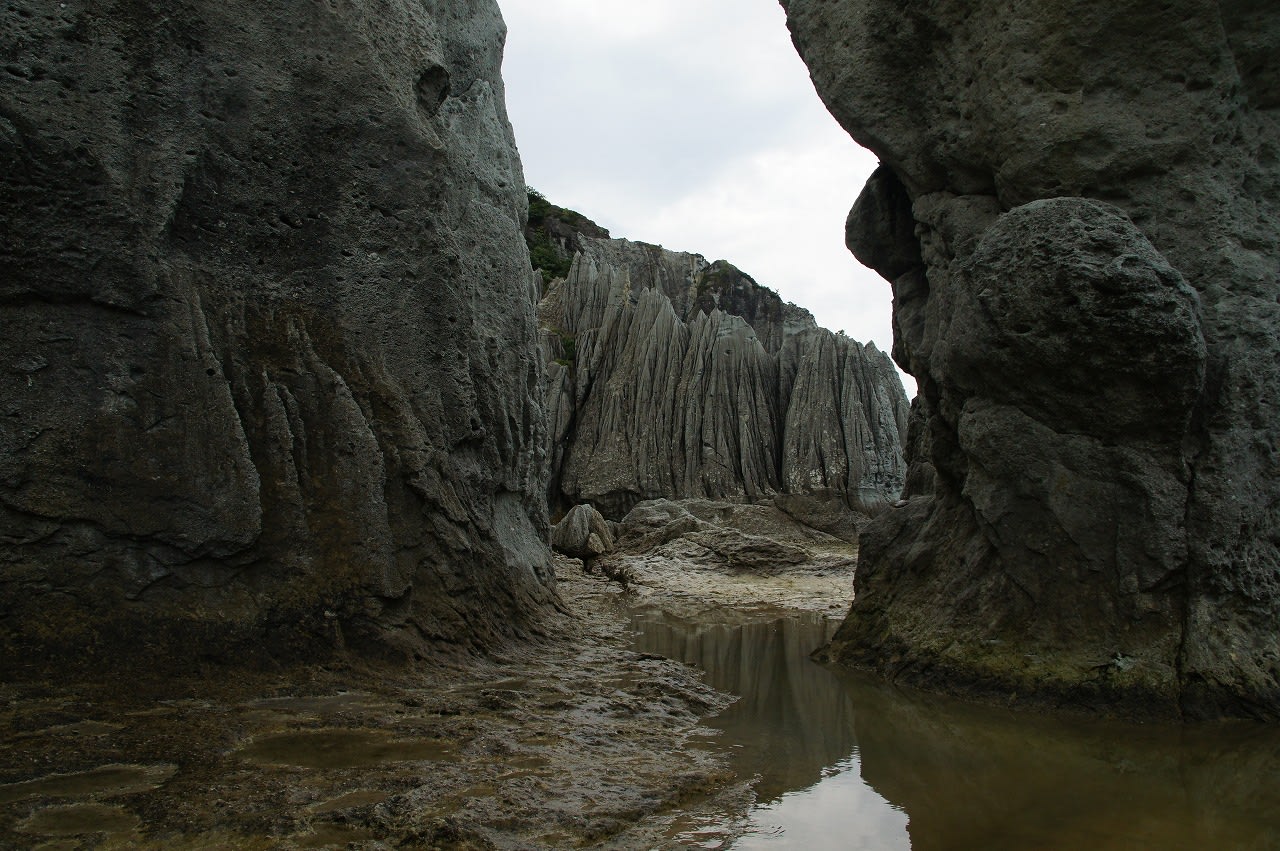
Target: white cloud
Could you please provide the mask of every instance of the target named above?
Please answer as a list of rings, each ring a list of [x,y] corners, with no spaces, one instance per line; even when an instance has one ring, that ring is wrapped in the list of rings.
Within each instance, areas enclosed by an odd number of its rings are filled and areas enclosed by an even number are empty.
[[[821,324],[887,350],[891,344],[889,285],[857,264],[843,246],[843,221],[876,159],[849,139],[822,106],[790,41],[777,0],[654,0],[641,4],[577,0],[499,0],[509,29],[504,74],[510,112],[528,181],[555,203],[579,210],[620,236],[727,260],[792,301],[811,310]]]
[[[531,32],[535,27],[545,32],[559,32],[567,34],[588,33],[604,43],[611,43],[652,39],[672,27],[678,20],[681,4],[672,0],[649,0],[643,3],[603,2],[599,0],[539,0],[535,3],[522,3],[508,1],[501,6],[510,26],[514,14],[522,23],[532,19]]]
[[[652,240],[680,250],[695,250],[714,259],[727,259],[789,299],[810,309],[826,326],[863,340],[874,339],[883,349],[891,342],[885,333],[891,292],[886,282],[858,265],[843,245],[843,224],[851,195],[856,193],[875,161],[836,131],[790,145],[761,150],[731,161],[716,177],[698,188],[697,194],[682,195],[635,218],[636,227]]]

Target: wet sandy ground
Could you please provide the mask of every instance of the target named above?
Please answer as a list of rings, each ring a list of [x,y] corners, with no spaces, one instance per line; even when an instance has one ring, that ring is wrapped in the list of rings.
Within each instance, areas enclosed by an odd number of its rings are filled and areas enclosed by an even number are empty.
[[[853,561],[794,576],[765,577],[681,568],[667,560],[636,558],[629,588],[583,573],[576,560],[558,563],[561,593],[578,616],[566,639],[539,646],[512,658],[405,673],[354,667],[311,668],[273,676],[237,677],[234,682],[169,682],[160,695],[146,685],[115,682],[88,685],[0,684],[4,756],[0,764],[0,848],[80,849],[353,848],[666,848],[673,823],[746,811],[754,799],[750,778],[736,776],[702,722],[733,700],[706,685],[698,671],[670,659],[634,652],[628,624],[634,608],[656,608],[690,617],[711,608],[841,610],[847,603]]]

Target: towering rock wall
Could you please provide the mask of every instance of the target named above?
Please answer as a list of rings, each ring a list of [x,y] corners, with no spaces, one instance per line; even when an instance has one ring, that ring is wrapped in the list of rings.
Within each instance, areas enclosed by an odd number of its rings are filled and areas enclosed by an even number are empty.
[[[5,669],[29,660],[177,659],[322,652],[336,641],[369,642],[415,654],[440,644],[475,648],[534,628],[540,608],[554,599],[547,559],[539,377],[534,318],[536,287],[521,234],[525,189],[498,77],[504,29],[492,0],[430,0],[390,4],[301,0],[91,4],[14,1],[0,10],[0,315],[0,631]]]
[[[837,655],[920,683],[1188,716],[1280,715],[1280,551],[1280,408],[1280,8],[1259,2],[965,2],[908,5],[880,0],[783,0],[793,37],[825,102],[850,133],[883,160],[849,216],[849,247],[894,285],[895,358],[919,380],[921,428],[913,434],[912,506],[882,518],[864,535],[855,604],[832,649]]]
[[[858,507],[898,497],[904,473],[901,447],[908,409],[901,383],[886,354],[815,326],[814,318],[726,263],[625,240],[579,238],[580,248],[567,278],[553,282],[538,308],[548,364],[548,455],[551,460],[553,502],[565,506],[586,501],[617,517],[642,499],[702,497],[760,500],[781,493],[818,493]]]

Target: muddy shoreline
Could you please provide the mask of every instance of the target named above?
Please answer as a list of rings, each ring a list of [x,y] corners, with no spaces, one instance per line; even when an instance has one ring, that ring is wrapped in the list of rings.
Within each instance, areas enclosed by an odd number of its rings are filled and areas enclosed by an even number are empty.
[[[560,591],[576,617],[560,639],[461,667],[438,666],[409,672],[349,664],[209,680],[91,684],[11,683],[0,686],[0,707],[10,752],[0,775],[0,848],[466,848],[661,847],[677,819],[742,813],[753,803],[752,778],[736,776],[724,756],[709,746],[704,721],[734,699],[709,687],[693,667],[632,649],[628,617],[637,609],[658,609],[689,617],[730,606],[746,619],[768,611],[840,609],[848,603],[830,595],[850,586],[853,562],[830,562],[821,570],[771,577],[732,571],[689,569],[661,559],[635,557],[628,588],[584,571],[577,560],[557,559]]]

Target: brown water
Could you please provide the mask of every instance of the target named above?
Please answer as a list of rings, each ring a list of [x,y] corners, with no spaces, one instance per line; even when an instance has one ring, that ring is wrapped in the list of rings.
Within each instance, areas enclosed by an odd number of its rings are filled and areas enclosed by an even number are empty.
[[[757,778],[758,803],[744,823],[684,823],[673,838],[686,845],[709,848],[902,849],[1197,849],[1280,849],[1280,731],[1258,725],[1204,726],[1140,725],[1052,718],[977,706],[901,691],[861,676],[829,670],[808,660],[808,653],[824,642],[833,624],[818,616],[764,618],[744,625],[684,622],[656,612],[635,613],[636,648],[700,666],[711,684],[742,698],[708,725],[719,731],[709,744],[729,749],[739,775]]]
[[[139,818],[121,807],[92,803],[48,807],[38,811],[17,826],[20,833],[52,837],[67,837],[93,833],[110,834],[129,833],[139,825]]]

